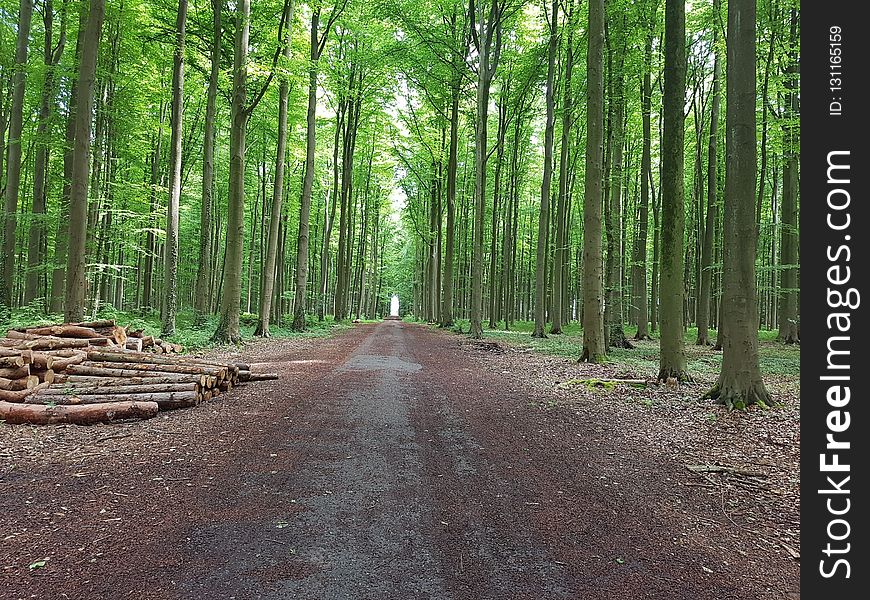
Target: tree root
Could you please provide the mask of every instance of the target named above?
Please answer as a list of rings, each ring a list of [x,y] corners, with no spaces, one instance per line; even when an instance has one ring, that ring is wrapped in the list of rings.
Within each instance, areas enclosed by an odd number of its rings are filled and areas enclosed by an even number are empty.
[[[730,410],[737,409],[744,409],[754,404],[764,407],[770,406],[773,402],[769,393],[761,382],[752,382],[747,386],[740,385],[722,386],[721,382],[717,382],[711,389],[702,396],[702,399],[709,399],[720,405],[725,406]]]
[[[671,368],[661,369],[656,379],[657,382],[675,386],[680,383],[690,383],[694,381],[689,374],[684,370],[679,370]]]

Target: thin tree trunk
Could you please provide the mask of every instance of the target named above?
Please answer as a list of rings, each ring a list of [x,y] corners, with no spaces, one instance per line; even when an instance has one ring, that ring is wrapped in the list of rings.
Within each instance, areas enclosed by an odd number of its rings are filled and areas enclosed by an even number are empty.
[[[550,212],[549,208],[553,163],[555,107],[555,96],[554,92],[556,53],[558,42],[558,0],[553,0],[549,21],[548,67],[547,72],[547,85],[545,95],[546,112],[544,150],[543,180],[541,186],[535,273],[535,319],[532,337],[541,338],[546,337],[546,294],[547,246]]]
[[[212,240],[212,212],[214,204],[214,171],[216,127],[216,102],[220,72],[222,26],[220,18],[224,0],[211,0],[213,19],[209,80],[207,94],[204,130],[202,177],[202,192],[200,222],[199,258],[196,278],[194,300],[195,320],[200,324],[204,322],[207,314],[211,312],[212,273],[211,268],[213,251]]]
[[[143,307],[147,309],[152,308],[152,299],[154,275],[154,259],[157,254],[157,240],[154,231],[156,226],[153,222],[159,205],[158,190],[160,186],[160,162],[162,154],[163,126],[165,115],[165,106],[161,101],[160,108],[159,126],[151,161],[151,171],[148,220],[149,226],[146,238],[146,249],[145,268],[143,288]]]
[[[458,136],[460,88],[461,79],[455,74],[451,92],[450,135],[448,157],[446,200],[447,204],[446,219],[446,235],[443,266],[441,312],[441,327],[451,327],[454,323],[453,301],[454,293],[454,264],[456,213],[456,179],[458,163]]]
[[[651,75],[652,47],[655,18],[652,14],[649,21],[649,30],[646,35],[645,44],[641,99],[643,142],[640,179],[641,195],[638,216],[638,232],[634,246],[633,267],[633,280],[632,302],[635,312],[634,320],[637,325],[636,340],[649,339],[649,303],[647,277],[647,254],[651,170]]]
[[[332,168],[333,172],[333,184],[327,195],[327,200],[325,204],[325,210],[331,194],[331,203],[329,207],[321,249],[320,300],[318,304],[318,319],[322,320],[326,311],[329,278],[330,274],[329,265],[331,237],[334,225],[337,203],[339,195],[339,168],[338,164],[339,146],[346,111],[347,103],[346,99],[341,99],[337,110],[333,146]]]
[[[1,233],[3,238],[1,244],[3,255],[0,266],[0,320],[4,320],[10,316],[13,303],[13,290],[15,270],[15,244],[17,221],[17,215],[21,178],[23,114],[29,40],[33,8],[32,0],[21,0],[19,6],[18,28],[12,82],[12,98],[10,110],[9,129],[6,150],[6,183]]]
[[[497,273],[497,258],[498,226],[501,209],[500,205],[502,197],[502,163],[504,155],[505,138],[507,125],[507,116],[508,88],[506,84],[501,93],[501,97],[498,107],[499,119],[497,133],[496,159],[493,190],[493,204],[491,224],[490,254],[489,277],[490,284],[489,319],[489,329],[495,329],[497,325],[497,312],[496,307],[501,303],[498,295],[500,278]]]
[[[563,79],[562,125],[559,162],[559,182],[556,224],[553,288],[553,306],[550,334],[562,334],[562,319],[565,315],[564,300],[569,283],[565,276],[567,260],[570,255],[570,249],[567,237],[567,224],[570,201],[569,171],[570,137],[573,120],[572,74],[573,70],[573,7],[569,12],[566,26],[568,30],[566,54]]]
[[[611,111],[611,162],[609,183],[610,187],[606,218],[607,241],[606,276],[606,302],[605,315],[608,345],[619,348],[633,348],[631,344],[626,338],[623,326],[621,261],[623,256],[622,215],[623,153],[625,130],[625,118],[624,75],[623,71],[625,48],[623,37],[623,27],[618,18],[614,18],[611,30],[614,40],[615,56],[613,56],[611,78],[612,84]]]
[[[795,123],[798,117],[799,109],[797,87],[798,82],[797,29],[797,10],[793,8],[791,12],[791,23],[789,63],[786,72],[786,122],[784,127],[783,144],[784,150],[783,183],[781,206],[780,281],[778,340],[787,344],[799,342],[798,311],[798,246],[798,166],[799,130]]]
[[[721,67],[719,54],[716,48],[718,40],[718,24],[713,27],[714,68],[712,88],[710,126],[708,144],[707,201],[703,242],[701,254],[701,278],[697,303],[696,323],[698,332],[696,345],[711,345],[709,334],[710,308],[712,283],[712,266],[717,205],[718,185],[718,126],[720,106],[720,89]],[[719,13],[719,0],[714,0],[714,12]]]
[[[49,131],[50,124],[55,108],[55,91],[56,69],[65,48],[67,20],[67,0],[65,0],[61,12],[61,27],[57,44],[54,46],[53,31],[54,10],[52,0],[46,0],[43,6],[44,37],[43,60],[45,67],[38,126],[36,132],[37,151],[34,161],[34,172],[32,218],[28,243],[28,264],[23,303],[28,304],[39,297],[39,283],[44,272],[46,259],[45,248],[46,227],[45,223],[49,157],[51,146]]]
[[[270,217],[266,255],[262,276],[263,282],[260,300],[259,319],[255,335],[269,337],[271,309],[275,279],[279,228],[283,206],[283,197],[288,121],[289,80],[286,76],[281,79],[279,90],[278,135],[273,190],[273,198]],[[291,54],[289,39],[294,9],[294,0],[289,0],[285,5],[285,13],[284,22],[288,24],[287,32],[282,40],[284,61],[289,61]]]
[[[180,207],[184,88],[184,59],[186,36],[187,0],[179,0],[176,25],[176,41],[174,50],[172,90],[170,167],[169,200],[167,208],[166,237],[164,260],[164,275],[162,336],[167,337],[175,334],[178,298],[179,211]]]

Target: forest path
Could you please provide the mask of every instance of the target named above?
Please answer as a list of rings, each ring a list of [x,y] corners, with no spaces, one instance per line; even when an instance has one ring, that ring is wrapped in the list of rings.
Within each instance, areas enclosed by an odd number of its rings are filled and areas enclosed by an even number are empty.
[[[687,489],[673,490],[677,467],[657,450],[629,443],[608,427],[607,415],[591,419],[561,408],[544,409],[523,384],[522,373],[493,374],[473,367],[466,338],[394,320],[361,326],[299,351],[267,350],[249,358],[279,370],[282,380],[242,387],[215,403],[216,411],[201,423],[183,428],[192,411],[179,411],[151,422],[173,441],[142,448],[166,459],[145,464],[133,460],[55,485],[62,472],[30,473],[27,493],[44,507],[92,507],[46,529],[32,553],[52,549],[51,568],[17,580],[0,576],[16,598],[259,599],[616,599],[695,599],[754,598],[707,549],[675,542],[691,534],[685,521]],[[102,551],[87,559],[97,537]],[[104,502],[106,492],[123,498]]]

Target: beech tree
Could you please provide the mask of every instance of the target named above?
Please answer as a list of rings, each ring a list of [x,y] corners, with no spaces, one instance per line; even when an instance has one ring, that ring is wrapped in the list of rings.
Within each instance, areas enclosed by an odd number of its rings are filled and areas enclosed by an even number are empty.
[[[267,247],[263,270],[263,281],[259,312],[259,320],[255,334],[265,337],[270,337],[270,325],[277,261],[279,229],[283,207],[284,180],[287,147],[289,82],[286,74],[281,76],[279,94],[278,133],[271,211],[269,225]],[[290,34],[294,13],[294,1],[289,0],[285,5],[282,21],[286,24],[284,32],[280,37],[284,62],[291,58]]]
[[[32,0],[21,0],[19,5],[18,26],[14,65],[8,136],[6,144],[6,181],[3,207],[4,211],[0,233],[2,237],[2,247],[3,256],[0,265],[2,269],[0,276],[0,318],[8,318],[12,305],[12,280],[13,276],[18,203],[21,178],[22,140],[24,100],[31,20],[33,9]]]
[[[105,13],[105,0],[88,0],[86,26],[79,30],[79,44],[81,49],[76,86],[76,101],[74,139],[71,163],[71,177],[69,203],[69,243],[65,282],[64,309],[66,320],[70,322],[81,321],[84,316],[87,284],[86,277],[85,250],[87,234],[88,210],[89,169],[91,153],[91,128],[94,100],[94,83],[99,45]]]
[[[756,59],[756,0],[728,0],[726,83],[726,164],[723,259],[724,289],[722,310],[729,329],[723,347],[722,367],[718,380],[706,396],[729,407],[741,408],[754,404],[770,404],[770,395],[764,384],[759,366],[758,343],[758,311],[756,301],[755,254],[757,230],[755,218],[756,136],[756,80],[754,70]]]
[[[582,360],[597,363],[603,361],[607,352],[607,342],[604,331],[604,305],[602,245],[603,159],[604,131],[604,29],[605,12],[603,0],[589,0],[587,68],[587,98],[586,107],[587,129],[584,210],[583,281],[583,341]]]
[[[175,331],[178,299],[177,295],[179,247],[179,218],[181,187],[181,175],[183,124],[184,62],[188,0],[179,0],[176,28],[176,39],[173,58],[170,159],[169,201],[167,207],[167,218],[165,252],[165,278],[164,289],[162,335],[171,336]]]
[[[663,123],[662,146],[661,219],[660,316],[661,342],[659,380],[687,381],[689,377],[686,367],[683,332],[685,203],[684,198],[684,105],[686,86],[685,7],[683,0],[665,0]]]

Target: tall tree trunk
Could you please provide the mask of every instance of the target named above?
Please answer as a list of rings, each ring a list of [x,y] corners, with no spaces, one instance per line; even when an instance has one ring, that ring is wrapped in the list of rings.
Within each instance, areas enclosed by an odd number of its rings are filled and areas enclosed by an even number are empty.
[[[250,13],[250,0],[238,0],[236,7],[236,25],[233,70],[233,85],[231,109],[229,187],[227,207],[226,242],[219,324],[214,336],[215,341],[237,343],[241,342],[240,321],[241,294],[244,245],[245,162],[247,111],[247,59],[249,43]]]
[[[508,115],[507,107],[509,87],[506,83],[501,92],[501,97],[498,104],[498,121],[496,155],[493,191],[493,203],[491,227],[489,276],[490,285],[489,318],[489,329],[495,329],[497,325],[497,307],[500,303],[499,295],[500,291],[499,283],[501,279],[497,272],[498,264],[497,259],[498,227],[501,210],[503,161]]]
[[[686,85],[685,22],[685,5],[683,0],[666,0],[664,56],[664,76],[663,109],[664,125],[662,143],[661,223],[660,310],[661,343],[659,380],[686,381],[690,379],[687,372],[683,333],[684,275],[684,240],[685,218],[684,181],[684,100]]]
[[[696,344],[708,346],[712,344],[709,335],[710,310],[712,283],[712,268],[718,192],[718,126],[720,107],[720,95],[721,63],[717,49],[718,41],[718,23],[713,28],[714,68],[711,98],[711,110],[708,146],[707,199],[704,234],[701,257],[701,278],[697,303],[696,323],[698,332]],[[720,0],[714,0],[714,12],[718,15]]]
[[[623,152],[625,132],[625,118],[624,75],[623,71],[625,48],[623,37],[624,28],[620,18],[614,15],[611,31],[613,38],[612,48],[613,52],[611,79],[612,83],[611,112],[612,118],[610,126],[611,133],[610,144],[611,149],[610,186],[606,218],[607,242],[606,273],[606,301],[605,316],[608,342],[609,346],[620,348],[633,348],[631,344],[626,338],[623,326],[623,303],[621,267],[623,252],[622,229]]]
[[[547,85],[545,95],[546,112],[544,150],[543,178],[541,188],[535,274],[535,317],[532,337],[544,338],[546,325],[546,304],[547,292],[546,285],[548,228],[550,220],[550,212],[549,208],[553,163],[555,107],[555,97],[554,93],[556,53],[558,42],[558,0],[554,0],[549,18],[549,30]]]
[[[459,106],[461,86],[461,78],[455,74],[451,89],[450,127],[447,175],[446,200],[447,204],[446,217],[446,235],[443,264],[441,310],[441,327],[451,327],[454,323],[453,301],[454,291],[454,260],[456,217],[456,181],[458,162],[458,146]]]
[[[602,179],[604,131],[604,0],[589,0],[587,70],[587,134],[584,209],[583,276],[583,347],[581,360],[598,363],[604,361],[608,345],[604,336],[602,262]]]
[[[573,123],[573,97],[572,93],[573,51],[573,8],[569,8],[566,26],[568,30],[563,80],[562,130],[560,144],[558,201],[557,206],[553,282],[553,305],[550,334],[562,334],[562,323],[565,312],[564,300],[569,283],[565,277],[567,260],[570,255],[570,249],[567,238],[567,223],[570,200],[569,170],[570,136]]]
[[[178,298],[179,213],[180,208],[184,88],[184,57],[186,36],[187,0],[179,0],[176,25],[176,39],[173,62],[170,165],[169,200],[167,209],[166,236],[164,260],[164,300],[162,304],[162,335],[166,337],[175,334]]]
[[[148,231],[146,237],[146,255],[145,260],[142,304],[145,309],[152,309],[153,282],[154,278],[154,259],[157,253],[157,239],[155,233],[156,226],[153,222],[155,218],[159,204],[159,190],[161,181],[160,172],[160,163],[162,154],[163,132],[163,125],[165,117],[165,104],[161,101],[160,106],[159,124],[150,165],[151,173],[149,198]]]
[[[75,75],[70,84],[70,100],[65,122],[65,128],[63,160],[63,184],[54,243],[51,294],[49,309],[51,313],[62,313],[65,294],[66,260],[68,249],[69,227],[69,202],[71,190],[73,146],[74,148],[77,105],[77,83]],[[80,10],[79,32],[86,28],[87,16],[87,10]],[[80,59],[81,51],[82,35],[77,35],[75,54],[77,63]]]
[[[33,7],[32,0],[21,0],[19,6],[18,28],[12,82],[12,96],[6,152],[6,183],[1,234],[3,256],[0,264],[0,320],[5,320],[11,314],[15,269],[15,245],[18,203],[21,179],[22,140],[24,101],[28,49]]]
[[[263,282],[260,300],[259,319],[255,335],[270,337],[269,327],[275,279],[279,228],[283,206],[283,197],[288,119],[289,79],[282,75],[279,92],[278,135],[273,190],[273,197],[270,217],[266,255],[262,276]],[[281,41],[283,48],[283,59],[288,62],[291,56],[290,36],[293,20],[294,4],[293,0],[289,0],[284,7],[285,12],[283,21],[287,24],[287,31]]]
[[[755,264],[757,230],[754,213],[756,165],[756,0],[728,0],[728,15],[726,78],[726,168],[723,259],[724,285],[722,308],[727,329],[720,374],[716,383],[706,396],[730,408],[741,408],[754,404],[769,405],[770,395],[765,387],[759,367],[758,344],[758,317]]]
[[[798,313],[798,296],[799,292],[798,277],[798,166],[799,130],[796,122],[799,115],[798,93],[797,10],[792,8],[791,14],[789,63],[786,72],[786,107],[783,140],[784,156],[781,210],[780,288],[779,307],[779,324],[778,340],[787,344],[799,342]]]
[[[647,277],[647,254],[650,190],[650,180],[652,176],[651,157],[651,94],[652,46],[655,22],[654,13],[649,18],[649,29],[645,38],[644,62],[641,94],[642,132],[643,137],[640,180],[641,178],[641,192],[636,240],[634,245],[632,273],[632,304],[635,312],[634,320],[637,325],[636,340],[649,339],[649,303]]]
[[[305,320],[308,268],[309,225],[314,171],[314,158],[316,146],[316,123],[318,63],[320,54],[318,40],[320,10],[319,6],[312,12],[310,35],[310,54],[306,141],[306,153],[305,172],[300,207],[299,229],[297,239],[296,278],[295,284],[293,329],[297,331],[305,330]]]
[[[307,301],[307,285],[309,265],[309,238],[311,199],[314,174],[314,157],[316,146],[316,122],[318,63],[335,20],[340,15],[347,3],[345,0],[342,4],[335,3],[323,32],[319,35],[319,28],[321,9],[319,5],[315,7],[311,19],[309,66],[309,87],[307,117],[305,170],[302,195],[300,201],[300,212],[297,242],[297,256],[295,290],[292,328],[297,331],[305,330],[305,316]]]
[[[199,258],[196,278],[194,300],[195,319],[197,323],[204,323],[207,314],[211,312],[212,278],[211,266],[213,250],[212,242],[212,211],[214,204],[214,179],[216,102],[220,72],[222,25],[221,16],[223,0],[211,0],[213,19],[209,79],[207,92],[202,171],[202,192],[200,222]]]
[[[472,253],[470,335],[477,339],[482,338],[483,255],[484,221],[486,205],[487,153],[487,121],[491,83],[499,62],[501,47],[501,25],[503,7],[498,0],[489,0],[489,7],[482,1],[477,4],[477,11],[472,20],[472,30],[476,38],[479,58],[476,103],[476,135],[474,160],[475,170],[474,211]]]
[[[339,195],[339,144],[348,103],[346,99],[340,99],[336,115],[335,129],[333,143],[332,171],[333,179],[332,186],[327,195],[327,199],[325,203],[325,211],[328,207],[328,214],[326,218],[325,231],[322,239],[320,275],[320,300],[318,304],[318,319],[322,320],[326,311],[330,272],[329,268],[330,248],[332,231],[334,226],[337,203]]]
[[[43,7],[44,38],[43,57],[45,69],[36,139],[37,148],[34,163],[34,172],[32,218],[28,243],[28,264],[24,295],[24,301],[27,305],[39,296],[39,285],[41,277],[45,271],[46,203],[48,184],[48,175],[49,155],[51,147],[49,130],[55,107],[55,91],[56,69],[64,50],[66,41],[67,13],[68,2],[65,0],[61,12],[61,27],[57,44],[55,47],[53,32],[54,9],[52,0],[46,0]]]
[[[72,158],[70,198],[69,243],[65,283],[64,311],[66,321],[80,321],[84,318],[86,285],[86,245],[88,218],[89,167],[91,147],[91,124],[93,116],[94,84],[98,51],[105,11],[105,0],[89,0],[87,25],[81,32],[81,52],[76,89],[75,141]]]

